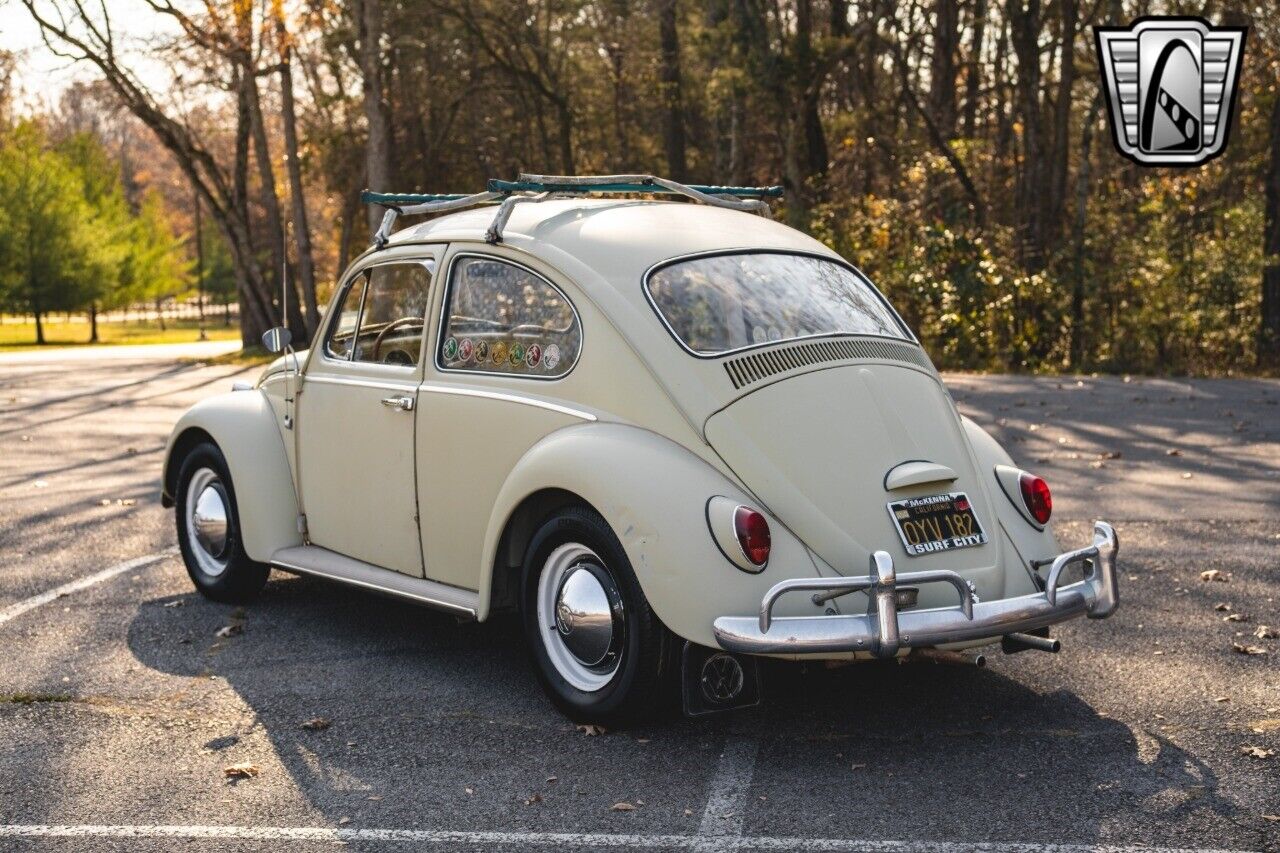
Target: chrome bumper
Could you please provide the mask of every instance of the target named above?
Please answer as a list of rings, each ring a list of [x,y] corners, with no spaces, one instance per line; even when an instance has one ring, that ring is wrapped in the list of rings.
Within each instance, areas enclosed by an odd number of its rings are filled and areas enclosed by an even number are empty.
[[[880,658],[893,658],[901,648],[929,647],[1031,631],[1083,615],[1103,619],[1115,611],[1119,601],[1116,573],[1117,535],[1110,524],[1096,521],[1092,546],[1060,554],[1052,561],[1044,592],[980,603],[971,584],[954,571],[940,570],[896,574],[890,555],[881,550],[873,553],[868,577],[792,579],[775,584],[764,596],[758,618],[723,616],[713,622],[714,636],[725,651],[755,654],[801,654],[867,651]],[[772,618],[773,605],[783,594],[796,591],[812,591],[822,600],[836,593],[867,590],[875,602],[874,614]],[[915,611],[898,612],[895,587],[937,582],[950,583],[961,594],[959,606]],[[1061,574],[1068,565],[1087,561],[1087,576],[1080,582],[1060,587]]]

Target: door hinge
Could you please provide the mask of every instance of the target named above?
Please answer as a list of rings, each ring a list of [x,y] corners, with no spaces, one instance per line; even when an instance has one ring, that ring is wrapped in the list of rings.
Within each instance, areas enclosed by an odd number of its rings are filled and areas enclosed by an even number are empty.
[[[297,532],[305,537],[308,533],[307,517],[304,513],[297,516],[296,524],[297,522]]]

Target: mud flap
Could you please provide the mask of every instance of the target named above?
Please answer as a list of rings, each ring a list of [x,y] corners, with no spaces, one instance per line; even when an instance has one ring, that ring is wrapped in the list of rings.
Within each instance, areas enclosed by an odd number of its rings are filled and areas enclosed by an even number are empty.
[[[682,655],[682,689],[683,711],[686,716],[697,716],[759,705],[762,693],[758,661],[755,657],[738,655],[685,642]]]

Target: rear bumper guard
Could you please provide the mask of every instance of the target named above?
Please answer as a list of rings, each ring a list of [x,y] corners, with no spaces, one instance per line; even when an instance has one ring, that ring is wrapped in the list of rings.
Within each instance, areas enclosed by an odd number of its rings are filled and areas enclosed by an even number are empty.
[[[890,554],[878,550],[871,557],[868,577],[791,579],[776,584],[764,595],[758,617],[722,616],[714,620],[713,629],[718,644],[729,652],[755,654],[801,654],[864,651],[882,659],[896,656],[900,649],[931,647],[1030,631],[1085,615],[1091,618],[1108,618],[1118,605],[1119,595],[1116,573],[1117,536],[1111,524],[1096,521],[1092,546],[1060,554],[1052,560],[1044,592],[980,603],[971,584],[954,571],[936,570],[896,574]],[[795,591],[811,591],[819,601],[861,589],[871,593],[876,611],[868,614],[773,618],[772,609],[781,596]],[[900,612],[897,605],[897,584],[916,586],[927,583],[950,583],[960,595],[959,606]],[[1060,587],[1063,570],[1075,563],[1085,563],[1086,575],[1083,581]]]

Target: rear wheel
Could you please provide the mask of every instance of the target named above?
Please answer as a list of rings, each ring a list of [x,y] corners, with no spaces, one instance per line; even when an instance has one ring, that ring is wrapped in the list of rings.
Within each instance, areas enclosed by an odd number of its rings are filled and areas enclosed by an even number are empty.
[[[175,512],[178,541],[189,576],[202,594],[215,601],[237,603],[248,601],[259,593],[269,577],[269,567],[251,559],[244,550],[238,520],[234,489],[224,457],[216,445],[206,442],[195,446],[183,461],[178,477]]]
[[[523,621],[541,684],[559,709],[575,721],[617,726],[650,717],[674,696],[674,638],[651,610],[620,544],[602,517],[587,508],[571,507],[548,519],[534,536],[525,557],[522,591]]]

